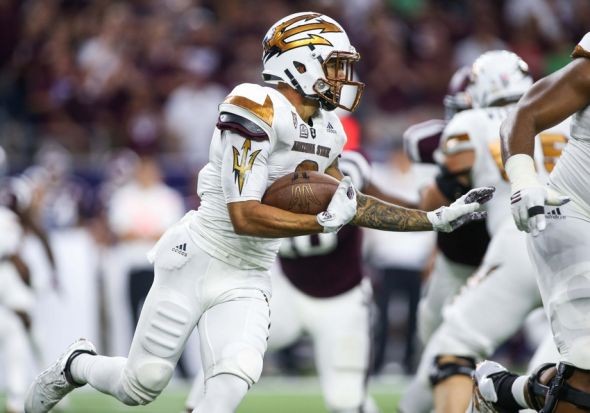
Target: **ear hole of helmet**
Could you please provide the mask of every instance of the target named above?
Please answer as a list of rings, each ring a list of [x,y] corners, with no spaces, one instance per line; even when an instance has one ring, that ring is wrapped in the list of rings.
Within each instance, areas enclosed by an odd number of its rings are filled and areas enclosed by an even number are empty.
[[[297,61],[294,61],[293,64],[295,68],[298,72],[302,74],[307,72],[307,69],[305,65],[304,64]]]

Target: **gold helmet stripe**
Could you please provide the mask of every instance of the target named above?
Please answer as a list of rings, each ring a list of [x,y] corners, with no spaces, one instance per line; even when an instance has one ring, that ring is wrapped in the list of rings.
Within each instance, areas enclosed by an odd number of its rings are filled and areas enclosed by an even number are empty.
[[[317,13],[311,13],[295,17],[275,27],[272,36],[264,41],[265,52],[273,54],[273,52],[279,54],[295,48],[311,45],[322,45],[333,46],[328,40],[318,34],[308,33],[308,37],[291,41],[285,40],[300,33],[315,30],[320,30],[320,33],[331,33],[342,32],[342,29],[336,24],[320,19],[317,22],[305,23],[289,29],[292,25],[303,20],[307,21],[322,16]]]

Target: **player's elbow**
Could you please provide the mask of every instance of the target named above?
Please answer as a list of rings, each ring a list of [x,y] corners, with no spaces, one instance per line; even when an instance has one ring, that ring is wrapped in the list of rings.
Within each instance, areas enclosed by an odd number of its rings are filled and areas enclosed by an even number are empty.
[[[238,202],[234,203],[228,203],[228,209],[230,217],[234,231],[237,235],[257,235],[254,231],[252,220],[249,215],[249,211],[251,211],[254,206],[249,202]]]
[[[242,220],[233,220],[232,218],[232,223],[234,230],[234,232],[238,235],[254,235],[251,230],[250,227],[247,222],[245,222]]]

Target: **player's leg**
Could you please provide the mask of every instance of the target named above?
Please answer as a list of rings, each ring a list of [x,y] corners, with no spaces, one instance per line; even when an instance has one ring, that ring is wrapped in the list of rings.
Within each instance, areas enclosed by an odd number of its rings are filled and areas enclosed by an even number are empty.
[[[270,301],[271,324],[268,345],[269,351],[280,349],[292,344],[302,335],[302,323],[300,318],[299,303],[297,299],[301,294],[282,273],[278,263],[272,268],[272,297]]]
[[[475,272],[476,268],[472,266],[455,263],[451,261],[439,252],[436,257],[433,271],[429,279],[426,293],[420,301],[418,313],[418,330],[421,341],[426,345],[423,350],[417,370],[409,384],[406,388],[398,406],[398,410],[405,413],[426,413],[432,410],[432,392],[429,377],[432,361],[436,355],[429,352],[427,344],[435,333],[437,328],[441,325],[443,309],[457,294],[468,278]]]
[[[558,401],[569,392],[564,390],[572,387],[581,392],[581,396],[590,408],[590,293],[588,288],[590,277],[590,218],[579,210],[573,201],[552,211],[546,211],[547,228],[536,237],[528,237],[529,254],[537,269],[539,286],[554,338],[562,360],[557,368],[556,377],[551,381],[549,395],[546,399],[543,409],[547,411],[561,411],[568,403]]]
[[[547,228],[536,237],[528,237],[529,254],[537,269],[539,286],[556,344],[564,361],[584,369],[590,369],[590,291],[588,287],[590,280],[590,219],[579,213],[572,202],[559,208],[560,214],[547,214]]]
[[[418,331],[420,340],[425,344],[434,332],[442,322],[442,310],[447,303],[456,295],[469,277],[476,271],[475,267],[467,265],[455,263],[451,261],[439,252],[436,256],[433,270],[429,278],[425,294],[420,300],[418,312]]]
[[[179,239],[185,240],[189,239],[183,226],[177,225],[168,231],[159,242],[155,250],[155,280],[144,304],[128,357],[109,357],[94,355],[94,346],[84,339],[76,342],[51,366],[35,380],[27,395],[27,413],[40,413],[49,411],[59,400],[76,387],[87,384],[104,393],[109,394],[128,405],[146,404],[154,400],[167,385],[186,342],[201,313],[198,293],[201,280],[207,275],[212,258],[193,244],[189,244],[185,256],[172,251]]]
[[[307,298],[303,317],[305,328],[311,334],[314,345],[316,365],[326,405],[329,411],[334,413],[371,412],[379,411],[367,392],[367,380],[370,361],[370,319],[371,291],[367,281],[362,284],[347,292],[336,297],[321,299]]]
[[[185,403],[185,407],[186,413],[192,413],[196,406],[204,396],[205,387],[204,380],[204,372],[202,368],[201,368],[194,379],[190,390]]]
[[[560,357],[551,332],[547,328],[547,333],[545,338],[544,338],[536,349],[528,364],[527,371],[530,372],[537,368],[540,365],[546,363],[557,363]]]
[[[6,395],[6,408],[7,412],[16,413],[23,411],[25,393],[28,385],[28,365],[29,361],[28,352],[28,341],[25,329],[20,319],[13,311],[0,305],[0,351],[2,351],[4,362],[5,360],[3,375],[5,377]]]
[[[229,291],[218,298],[202,316],[199,321],[198,328],[200,336],[204,375],[204,392],[200,392],[194,412],[201,413],[233,413],[250,387],[257,382],[262,371],[263,357],[266,350],[270,322],[269,305],[266,295],[259,289],[237,289]]]
[[[464,412],[469,402],[472,384],[470,375],[475,366],[474,360],[492,353],[499,345],[516,332],[531,311],[541,305],[540,298],[531,262],[522,254],[526,247],[526,237],[511,226],[499,231],[492,241],[481,267],[452,305],[445,310],[444,321],[437,333],[437,341],[431,345],[437,350],[431,382],[435,385],[433,390],[436,412]]]

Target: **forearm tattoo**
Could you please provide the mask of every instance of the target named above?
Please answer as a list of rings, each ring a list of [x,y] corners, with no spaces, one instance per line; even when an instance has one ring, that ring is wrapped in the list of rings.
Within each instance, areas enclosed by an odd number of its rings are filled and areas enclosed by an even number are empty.
[[[409,209],[396,205],[383,202],[373,197],[358,193],[357,196],[357,212],[352,221],[353,224],[364,227],[382,230],[395,231],[420,231],[433,230],[432,225],[428,219],[424,211]]]

